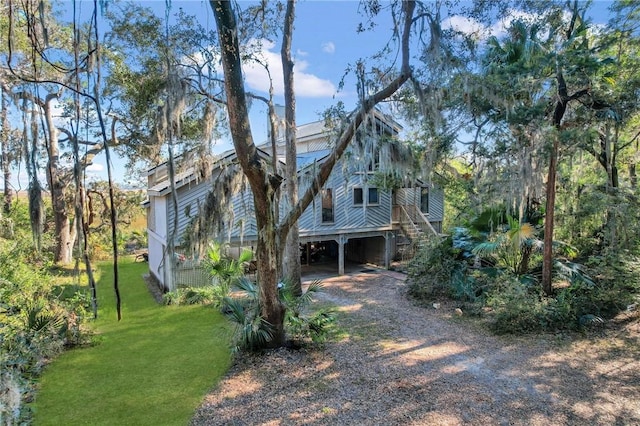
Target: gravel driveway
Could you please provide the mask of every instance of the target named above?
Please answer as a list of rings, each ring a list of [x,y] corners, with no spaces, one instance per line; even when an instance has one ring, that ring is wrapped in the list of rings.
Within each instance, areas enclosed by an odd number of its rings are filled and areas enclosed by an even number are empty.
[[[339,308],[340,326],[347,335],[314,351],[280,349],[259,357],[241,356],[224,379],[206,398],[192,420],[193,425],[535,425],[640,425],[640,347],[637,319],[612,334],[570,341],[562,336],[511,338],[496,337],[470,322],[457,318],[452,308],[443,304],[440,309],[417,307],[406,296],[405,275],[387,271],[374,271],[324,279],[325,291],[318,298]]]

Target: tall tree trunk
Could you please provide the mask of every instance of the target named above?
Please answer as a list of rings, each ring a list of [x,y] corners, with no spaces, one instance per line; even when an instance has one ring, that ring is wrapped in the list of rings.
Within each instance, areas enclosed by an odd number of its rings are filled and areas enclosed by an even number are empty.
[[[3,172],[4,193],[3,210],[5,213],[9,213],[13,200],[13,192],[11,186],[11,155],[9,147],[10,130],[10,124],[8,118],[8,114],[7,110],[8,106],[8,99],[6,94],[2,91],[0,102],[0,124],[2,128],[0,132],[0,168]]]
[[[225,78],[224,83],[227,96],[227,110],[232,138],[238,160],[249,182],[253,195],[258,232],[258,238],[256,250],[257,270],[261,316],[272,326],[272,339],[268,346],[278,347],[284,343],[284,308],[279,298],[277,287],[277,253],[280,243],[277,239],[273,206],[275,194],[281,181],[273,175],[269,175],[259,157],[257,149],[253,141],[246,102],[235,16],[230,2],[209,0],[215,17],[221,46],[221,56]]]
[[[589,88],[581,90],[569,95],[567,86],[559,59],[556,59],[556,70],[557,98],[552,119],[552,124],[556,130],[551,151],[546,186],[546,205],[544,231],[543,265],[542,274],[542,287],[545,294],[551,295],[553,290],[552,286],[553,276],[553,253],[554,211],[555,207],[556,185],[557,166],[559,151],[559,143],[562,121],[566,111],[568,103],[589,93]],[[570,40],[573,36],[575,25],[579,17],[578,10],[578,1],[574,0],[572,7],[572,14],[570,24],[566,34],[566,39]]]
[[[550,295],[552,291],[553,249],[554,213],[555,203],[557,165],[559,146],[559,135],[555,134],[550,158],[546,186],[546,204],[544,228],[543,263],[542,278],[542,287],[545,294]]]
[[[283,250],[275,228],[275,219],[273,213],[273,201],[275,193],[272,187],[266,191],[254,193],[254,200],[256,211],[257,227],[262,237],[258,238],[256,250],[257,266],[257,276],[260,292],[259,302],[261,309],[261,316],[271,325],[271,341],[266,345],[270,347],[281,347],[285,341],[284,319],[285,309],[280,300],[277,287],[278,278],[277,273],[277,263],[279,259],[278,251]]]
[[[281,58],[283,67],[285,105],[285,134],[287,195],[290,205],[294,207],[298,202],[297,159],[296,136],[297,131],[295,111],[296,101],[294,89],[294,75],[293,71],[294,65],[291,55],[291,47],[296,0],[287,1]],[[285,277],[293,287],[294,294],[298,295],[302,294],[301,279],[301,271],[298,222],[294,223],[286,235],[286,242],[284,250],[284,259],[283,272]]]
[[[54,220],[54,236],[55,240],[54,257],[54,263],[66,264],[70,263],[72,259],[72,250],[74,242],[72,238],[71,227],[69,221],[69,215],[64,193],[67,183],[63,180],[60,168],[58,133],[52,114],[52,103],[58,96],[50,93],[47,97],[43,105],[46,125],[48,148],[47,178],[51,195]]]

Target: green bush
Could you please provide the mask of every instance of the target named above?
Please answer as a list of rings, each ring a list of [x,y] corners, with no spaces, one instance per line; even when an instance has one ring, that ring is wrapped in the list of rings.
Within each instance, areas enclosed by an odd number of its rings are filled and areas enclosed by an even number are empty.
[[[419,300],[428,300],[440,296],[451,296],[451,287],[453,276],[462,277],[466,268],[466,264],[456,259],[459,250],[453,249],[452,238],[447,238],[443,240],[430,240],[423,243],[414,257],[408,266],[409,288],[409,294]]]
[[[315,343],[324,343],[328,337],[331,327],[335,321],[335,312],[330,309],[322,309],[314,312],[310,310],[314,295],[322,291],[321,281],[317,280],[311,283],[301,295],[296,296],[293,287],[289,282],[285,281],[280,290],[280,297],[286,309],[285,318],[285,327],[288,337],[296,344],[304,344],[308,339]]]
[[[29,414],[22,402],[30,397],[34,387],[34,381],[47,363],[67,346],[71,346],[83,343],[87,335],[84,328],[88,303],[86,295],[77,291],[65,291],[59,287],[52,286],[54,279],[40,263],[27,263],[24,259],[36,259],[29,240],[1,241],[0,248],[0,372],[0,418],[8,418],[8,424],[26,422]]]
[[[555,277],[569,284],[557,289],[553,296],[543,295],[535,277],[527,274],[516,276],[514,272],[520,268],[471,267],[469,252],[473,253],[478,245],[459,232],[453,240],[449,238],[442,241],[430,241],[423,246],[409,266],[409,294],[419,300],[428,301],[440,297],[450,298],[466,305],[464,311],[480,313],[487,311],[492,329],[497,333],[526,333],[569,329],[576,330],[600,325],[637,301],[640,290],[640,260],[629,253],[617,251],[591,257],[582,263],[558,258],[555,263]]]
[[[206,286],[202,287],[187,287],[179,288],[173,291],[165,293],[163,296],[163,301],[165,305],[184,305],[207,304],[213,304],[218,305],[222,299],[218,294],[219,288],[215,286]]]
[[[486,305],[490,310],[490,326],[493,331],[499,334],[514,333],[528,333],[545,329],[545,307],[539,292],[533,291],[514,276],[509,274],[504,274],[497,278],[495,287],[486,300]]]
[[[636,300],[639,291],[637,258],[629,257],[623,260],[608,258],[589,259],[590,268],[581,267],[574,270],[582,272],[571,275],[568,286],[558,289],[553,297],[544,297],[537,287],[527,286],[512,276],[503,275],[487,300],[486,304],[491,310],[491,328],[498,333],[522,333],[563,330],[576,330],[600,325],[606,320],[612,318]],[[590,276],[599,277],[592,281]]]
[[[310,308],[313,301],[313,296],[322,290],[320,282],[315,280],[301,295],[296,296],[291,285],[287,283],[281,283],[279,290],[280,299],[285,308],[285,315],[284,322],[285,332],[293,345],[297,346],[304,345],[310,341],[314,343],[322,343],[327,339],[332,325],[335,321],[335,313],[329,309],[314,311]],[[257,285],[246,278],[242,278],[235,283],[239,293],[232,297],[226,297],[223,309],[230,321],[236,325],[236,339],[235,350],[258,350],[265,347],[272,337],[271,326],[261,316]]]

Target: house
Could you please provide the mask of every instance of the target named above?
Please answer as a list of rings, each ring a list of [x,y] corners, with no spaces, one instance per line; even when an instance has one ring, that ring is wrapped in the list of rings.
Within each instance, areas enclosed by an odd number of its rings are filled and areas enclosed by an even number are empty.
[[[400,124],[376,110],[361,128],[342,159],[337,162],[326,184],[298,220],[301,255],[307,263],[320,250],[325,258],[335,262],[338,273],[343,275],[346,262],[371,263],[388,268],[394,258],[412,242],[424,235],[433,236],[441,232],[444,209],[444,195],[442,189],[431,183],[406,179],[406,168],[400,167],[402,154],[395,138],[401,130]],[[206,175],[198,172],[194,166],[175,174],[176,210],[173,200],[166,163],[148,170],[148,236],[150,272],[165,289],[173,289],[186,282],[176,278],[176,271],[184,272],[192,260],[202,255],[201,237],[214,237],[236,248],[252,248],[257,232],[250,189],[242,181],[234,151],[228,151],[217,158]],[[297,126],[298,177],[300,194],[308,188],[317,168],[330,154],[334,133],[321,121]],[[283,168],[284,138],[280,134],[276,150],[278,158],[276,167]],[[271,146],[260,146],[260,153],[265,163],[272,165]],[[171,239],[179,255],[169,260],[167,247]],[[281,218],[288,210],[288,200],[283,195],[280,202]],[[220,189],[211,191],[215,184]]]

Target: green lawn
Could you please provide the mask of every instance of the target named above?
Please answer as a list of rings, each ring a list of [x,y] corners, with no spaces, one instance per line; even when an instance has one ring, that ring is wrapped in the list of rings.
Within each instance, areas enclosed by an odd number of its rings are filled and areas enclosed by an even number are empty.
[[[230,365],[230,328],[221,314],[213,309],[200,306],[174,307],[159,306],[150,296],[141,276],[146,272],[147,264],[128,261],[121,265],[119,274],[122,299],[122,319],[119,323],[116,318],[111,265],[101,264],[101,277],[98,284],[99,302],[99,319],[94,323],[98,342],[96,346],[69,351],[58,358],[46,369],[40,380],[40,387],[33,405],[35,425],[186,425],[206,393],[221,377]]]

